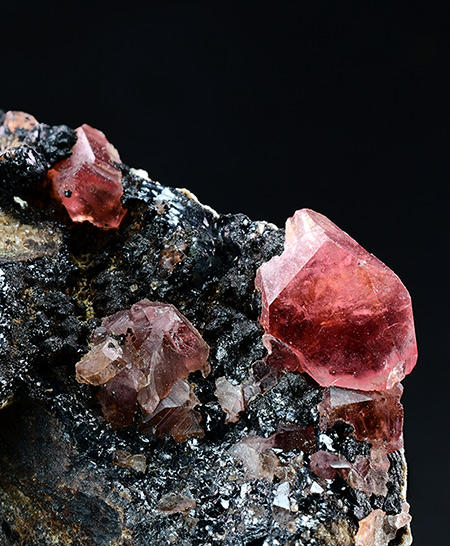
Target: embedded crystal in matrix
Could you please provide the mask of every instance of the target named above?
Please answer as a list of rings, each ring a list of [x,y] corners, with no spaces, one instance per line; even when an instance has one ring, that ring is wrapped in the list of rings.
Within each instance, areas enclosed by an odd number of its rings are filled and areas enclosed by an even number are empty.
[[[121,162],[118,152],[108,141],[102,132],[84,123],[82,126],[76,129],[77,141],[70,157],[58,163],[48,173],[48,177],[52,180],[54,191],[58,195],[72,220],[76,222],[88,221],[98,227],[105,228],[118,228],[126,212],[121,202],[123,193],[122,174],[117,164]]]
[[[153,427],[158,436],[172,435],[181,442],[191,436],[202,435],[200,415],[192,409],[199,403],[186,379],[190,373],[199,370],[206,376],[209,372],[208,358],[209,348],[193,325],[172,305],[142,300],[127,310],[120,311],[104,319],[101,326],[94,331],[92,348],[76,366],[77,381],[101,387],[99,398],[105,418],[117,428],[130,425],[139,406],[144,416],[144,425],[148,428]]]
[[[418,357],[410,296],[401,281],[390,269],[324,216],[309,209],[301,209],[287,221],[284,252],[261,266],[257,274],[256,284],[262,294],[262,312],[260,320],[266,332],[290,348],[297,358],[297,371],[305,371],[323,386],[334,386],[362,390],[379,390],[390,389],[412,371]]]

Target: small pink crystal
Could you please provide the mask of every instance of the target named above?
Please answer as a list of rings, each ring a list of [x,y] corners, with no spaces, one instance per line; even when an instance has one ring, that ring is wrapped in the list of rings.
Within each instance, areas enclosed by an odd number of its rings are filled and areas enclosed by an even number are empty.
[[[103,132],[84,124],[76,129],[77,141],[73,148],[71,157],[58,163],[48,174],[53,183],[53,187],[69,214],[71,219],[76,222],[88,221],[96,226],[104,228],[118,228],[126,212],[121,203],[123,192],[121,170],[114,165],[121,162],[118,152],[107,140]]]
[[[409,505],[405,502],[402,506],[402,513],[395,515],[387,515],[383,510],[377,509],[373,511],[365,518],[359,522],[359,529],[355,539],[356,546],[385,546],[390,544],[396,537],[398,530],[407,527],[412,519],[409,513]],[[401,544],[407,546],[412,543],[410,532],[406,530],[406,534],[403,538]]]
[[[349,483],[352,488],[365,492],[370,497],[372,494],[384,496],[387,494],[387,489],[388,473],[390,465],[389,459],[385,453],[372,450],[370,457],[363,457],[358,455],[354,463],[349,462],[343,455],[324,451],[319,451],[311,454],[310,470],[322,479],[335,479],[338,474]]]
[[[354,427],[354,435],[357,440],[368,442],[376,449],[380,449],[387,453],[403,448],[403,407],[400,401],[404,388],[399,384],[389,390],[379,392],[357,391],[332,387],[326,389],[323,400],[318,407],[320,415],[320,427],[324,430],[331,428],[337,421],[345,421]]]
[[[178,442],[183,442],[192,437],[203,437],[204,433],[201,423],[202,418],[200,413],[193,408],[201,403],[195,395],[193,386],[183,379],[177,379],[172,388],[168,396],[162,399],[153,414],[144,417],[140,430],[144,432],[151,431],[157,438],[163,438],[170,435]]]
[[[192,409],[198,402],[189,384],[185,380],[191,372],[201,370],[205,376],[209,373],[208,357],[209,348],[193,325],[172,305],[143,300],[126,309],[104,319],[101,326],[94,331],[93,338],[94,346],[76,366],[76,377],[79,382],[101,387],[99,398],[105,418],[116,427],[128,426],[131,422],[139,405],[146,419],[147,428],[156,428],[159,436],[169,434],[179,439],[203,434],[200,424],[200,415]]]
[[[274,366],[268,364],[264,361],[258,361],[253,364],[248,380],[241,384],[235,385],[230,382],[224,377],[219,377],[216,381],[216,389],[215,394],[222,409],[227,415],[226,422],[235,422],[239,420],[239,413],[243,411],[248,405],[252,401],[258,396],[266,392],[276,385],[281,374]]]
[[[37,139],[39,131],[39,123],[32,115],[19,111],[8,111],[5,115],[3,122],[0,126],[0,156],[7,150],[21,145],[25,131],[27,136],[24,140],[33,140]]]
[[[242,462],[246,470],[246,480],[265,479],[272,481],[274,476],[275,470],[279,466],[280,462],[272,450],[274,439],[272,435],[270,438],[264,438],[251,434],[238,442],[229,449],[229,453]]]
[[[297,357],[297,371],[305,371],[323,386],[331,385],[362,390],[381,390],[391,388],[411,372],[416,362],[417,352],[410,296],[398,277],[386,266],[324,216],[308,209],[298,210],[287,222],[285,248],[283,254],[262,265],[257,272],[256,287],[261,290],[263,308],[260,320],[266,332],[289,347]]]

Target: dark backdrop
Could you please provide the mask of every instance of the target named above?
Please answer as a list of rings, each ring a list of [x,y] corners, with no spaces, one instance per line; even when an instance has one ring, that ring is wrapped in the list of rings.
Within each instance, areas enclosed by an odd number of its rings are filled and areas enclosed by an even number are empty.
[[[409,491],[416,544],[430,545],[447,543],[448,484],[448,320],[448,208],[450,92],[450,31],[447,19],[433,8],[357,7],[357,3],[283,2],[146,2],[124,2],[119,11],[111,3],[1,3],[0,108],[30,111],[41,121],[79,126],[83,121],[103,130],[128,164],[147,169],[152,177],[168,185],[187,187],[220,212],[244,212],[254,219],[266,219],[280,225],[298,208],[310,207],[326,214],[398,273],[411,292],[414,301],[420,349],[419,366],[405,381],[406,444],[410,470]]]

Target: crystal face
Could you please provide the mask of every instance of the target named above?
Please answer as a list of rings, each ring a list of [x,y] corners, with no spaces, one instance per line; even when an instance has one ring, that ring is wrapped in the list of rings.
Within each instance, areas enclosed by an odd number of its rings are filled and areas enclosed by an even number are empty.
[[[118,152],[107,140],[104,134],[84,123],[82,126],[76,129],[77,141],[73,148],[71,157],[58,163],[48,174],[53,183],[54,190],[61,200],[72,220],[76,222],[88,221],[98,227],[105,228],[118,228],[126,212],[121,203],[123,193],[122,174],[120,170],[115,164],[121,162]]]
[[[144,430],[150,430],[160,437],[170,434],[180,441],[203,434],[200,424],[201,418],[193,409],[199,402],[193,393],[192,386],[185,380],[191,372],[201,370],[205,376],[209,373],[208,357],[209,348],[193,325],[172,305],[143,300],[126,309],[104,319],[101,326],[94,331],[93,338],[94,346],[76,366],[77,381],[101,387],[99,398],[105,419],[117,427],[130,425],[139,406],[144,416]]]
[[[320,415],[320,425],[323,430],[330,428],[338,421],[344,421],[354,426],[354,435],[357,440],[368,442],[376,449],[382,449],[387,453],[403,448],[403,407],[400,401],[404,388],[399,384],[389,390],[378,392],[361,392],[331,387],[325,391],[324,398],[318,407]]]
[[[416,363],[417,352],[410,295],[398,277],[385,265],[324,216],[308,209],[301,209],[287,221],[284,253],[262,265],[257,272],[256,286],[261,291],[263,308],[260,321],[267,333],[286,345],[296,354],[298,371],[305,371],[323,386],[334,386],[363,390],[377,390],[390,389],[410,373]]]
[[[0,307],[0,514],[0,541],[34,544],[117,542],[132,540],[134,546],[148,546],[149,542],[173,544],[280,544],[356,546],[407,546],[410,536],[402,430],[401,383],[384,390],[365,390],[334,385],[322,387],[308,375],[308,363],[297,346],[258,325],[259,294],[254,284],[256,269],[282,253],[285,231],[265,222],[254,222],[243,215],[220,215],[200,204],[188,190],[169,188],[151,180],[146,172],[120,165],[128,216],[116,232],[105,232],[86,220],[77,226],[61,221],[62,206],[56,206],[45,173],[72,153],[77,135],[71,128],[38,123],[28,114],[0,112]],[[208,375],[208,347],[193,325],[199,325],[211,347],[212,373]],[[339,287],[346,296],[347,281],[353,279],[352,270],[341,275]],[[316,318],[318,298],[310,298],[305,309]],[[334,347],[347,347],[351,332],[346,329]],[[173,306],[158,302],[176,302],[187,312],[192,324]],[[320,267],[311,271],[317,282],[327,280]],[[274,276],[277,283],[287,279],[283,268]],[[299,264],[296,252],[287,267]],[[72,379],[76,368],[78,381],[89,384],[81,386]],[[89,325],[98,326],[89,337]]]

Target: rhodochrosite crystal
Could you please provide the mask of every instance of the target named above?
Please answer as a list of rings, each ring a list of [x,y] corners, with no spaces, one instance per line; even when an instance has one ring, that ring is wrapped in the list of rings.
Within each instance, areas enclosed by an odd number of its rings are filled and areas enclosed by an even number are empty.
[[[286,231],[263,221],[254,222],[242,214],[218,214],[185,190],[170,188],[151,180],[146,171],[119,164],[120,158],[101,132],[85,125],[75,131],[63,125],[49,126],[22,112],[0,113],[0,544],[67,544],[155,546],[164,544],[240,546],[262,544],[269,546],[409,546],[411,539],[403,438],[402,378],[415,364],[416,351],[410,297],[399,280],[390,270],[319,213],[301,209],[288,221]],[[62,222],[63,202],[74,222]],[[172,305],[171,301],[188,314],[192,324]],[[199,325],[212,352],[193,325]],[[262,315],[258,324],[258,309],[262,295]]]
[[[377,390],[390,389],[410,373],[416,363],[417,353],[410,296],[398,277],[385,265],[324,216],[308,209],[301,209],[287,221],[284,253],[261,266],[257,274],[256,285],[261,290],[263,306],[261,322],[266,332],[289,347],[297,356],[297,371],[305,371],[324,387],[329,385],[362,390]]]
[[[387,453],[403,448],[403,407],[400,401],[404,388],[399,384],[389,390],[378,392],[361,392],[331,387],[325,391],[323,400],[318,407],[320,415],[320,425],[323,430],[330,428],[337,422],[341,420],[350,424],[354,427],[354,434],[357,440],[369,442],[375,449],[382,449]]]
[[[84,124],[76,129],[77,141],[73,148],[71,157],[60,162],[47,173],[53,182],[54,189],[64,205],[72,220],[78,222],[88,221],[96,226],[104,228],[118,228],[126,212],[121,203],[123,192],[122,181],[122,174],[115,164],[121,162],[118,152],[107,140],[103,132]]]
[[[172,305],[141,300],[128,310],[121,311],[104,319],[101,327],[96,329],[93,335],[94,348],[76,365],[77,381],[102,387],[99,396],[105,418],[118,428],[130,424],[139,405],[145,417],[145,423],[159,428],[159,435],[174,434],[182,440],[201,433],[199,413],[189,413],[198,402],[189,384],[185,380],[191,372],[199,370],[206,376],[209,372],[208,357],[209,349],[194,326]],[[164,428],[160,422],[165,415]],[[171,424],[166,420],[171,416]]]

